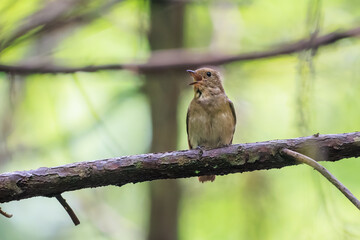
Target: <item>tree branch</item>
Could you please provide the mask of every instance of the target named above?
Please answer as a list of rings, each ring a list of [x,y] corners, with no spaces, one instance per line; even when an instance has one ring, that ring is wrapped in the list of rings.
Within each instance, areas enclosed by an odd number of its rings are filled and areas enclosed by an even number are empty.
[[[312,167],[320,173],[330,182],[344,194],[353,204],[355,206],[360,210],[360,202],[341,182],[324,167],[315,161],[315,160],[304,155],[288,149],[283,149],[282,152],[283,154],[288,156],[302,163],[304,163]]]
[[[52,197],[67,191],[71,191],[86,188],[113,185],[121,186],[128,183],[135,183],[159,179],[180,178],[207,175],[222,175],[239,172],[278,168],[298,164],[298,162],[285,159],[281,153],[282,149],[287,148],[306,155],[321,161],[336,161],[341,159],[360,156],[360,132],[314,136],[283,140],[278,140],[263,142],[231,145],[227,147],[207,150],[190,150],[161,153],[154,153],[130,156],[85,162],[81,162],[50,168],[43,167],[36,170],[20,171],[0,174],[0,203],[40,196]]]
[[[53,34],[57,30],[70,25],[80,25],[91,22],[101,16],[105,12],[111,9],[116,4],[123,0],[111,0],[105,1],[100,7],[84,12],[82,10],[80,14],[72,16],[67,13],[75,10],[80,7],[84,11],[84,6],[80,0],[66,0],[68,1],[60,0],[50,2],[37,12],[23,20],[23,24],[16,30],[8,40],[0,41],[0,52],[10,47],[13,47],[27,39],[36,37],[41,34]]]
[[[60,19],[63,15],[72,10],[75,6],[80,4],[82,0],[59,0],[57,1],[51,1],[47,3],[44,7],[37,12],[24,19],[22,24],[15,31],[10,38],[0,43],[0,51],[1,51],[12,45],[16,40],[22,37],[32,30],[36,29],[48,24],[52,24]]]
[[[149,62],[142,64],[112,64],[92,66],[78,67],[50,66],[28,66],[24,65],[20,66],[0,65],[0,72],[14,73],[19,74],[44,74],[48,73],[52,74],[63,73],[88,72],[93,72],[105,70],[119,70],[124,69],[139,72],[150,72],[161,71],[171,69],[181,69],[194,68],[205,65],[218,65],[237,61],[241,61],[261,59],[296,53],[305,50],[315,48],[332,44],[342,39],[354,37],[360,35],[360,27],[355,28],[344,31],[338,31],[334,32],[314,38],[305,39],[295,42],[287,43],[277,48],[264,51],[259,51],[230,56],[226,56],[219,54],[204,54],[181,50],[167,50],[159,52],[154,52]]]
[[[4,211],[0,208],[0,214],[6,217],[6,218],[10,218],[14,215],[10,214],[9,214]]]

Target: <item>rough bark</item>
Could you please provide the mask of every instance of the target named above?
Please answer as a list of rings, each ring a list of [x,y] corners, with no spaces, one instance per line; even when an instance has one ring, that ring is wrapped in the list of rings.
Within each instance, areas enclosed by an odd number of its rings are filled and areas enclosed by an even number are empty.
[[[65,74],[79,72],[93,72],[107,70],[119,70],[124,69],[144,73],[178,69],[182,70],[207,65],[217,65],[240,61],[245,61],[268,58],[284,55],[288,55],[309,49],[313,49],[332,44],[343,39],[357,37],[360,35],[360,27],[347,30],[332,32],[331,33],[313,38],[304,39],[294,42],[283,43],[278,47],[263,51],[250,52],[236,55],[224,55],[217,53],[197,53],[181,50],[171,50],[154,53],[152,58],[157,60],[146,63],[118,64],[113,64],[79,67],[51,66],[47,65],[43,66],[32,66],[26,65],[18,66],[6,65],[0,64],[0,72],[14,73],[19,74],[56,74],[60,73]]]
[[[239,172],[278,168],[297,164],[295,161],[281,155],[281,150],[285,148],[304,154],[318,161],[336,161],[341,159],[360,156],[360,132],[351,133],[313,136],[284,140],[277,140],[264,142],[241,144],[237,144],[222,148],[203,150],[199,149],[161,153],[154,153],[130,156],[93,161],[76,163],[50,168],[43,167],[35,170],[4,173],[0,175],[0,203],[23,199],[38,196],[46,196],[51,197],[63,192],[86,188],[113,185],[121,186],[128,183],[134,183],[162,179],[172,179],[214,174],[221,175]]]

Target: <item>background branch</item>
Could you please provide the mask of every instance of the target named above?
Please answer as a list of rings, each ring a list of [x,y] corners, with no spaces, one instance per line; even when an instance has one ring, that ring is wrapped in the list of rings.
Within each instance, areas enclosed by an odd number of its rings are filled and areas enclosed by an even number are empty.
[[[231,173],[277,168],[298,164],[298,162],[285,159],[280,151],[285,148],[301,153],[321,161],[336,161],[341,159],[360,156],[360,132],[351,133],[313,136],[284,140],[278,140],[263,142],[232,145],[227,147],[207,150],[191,150],[162,153],[155,153],[121,157],[94,161],[75,163],[57,167],[47,168],[43,167],[35,170],[4,173],[0,175],[0,203],[23,199],[38,196],[44,196],[51,197],[66,191],[70,191],[85,188],[112,185],[121,186],[128,183],[134,183],[159,179],[180,178],[214,174],[223,175]]]
[[[250,52],[232,56],[227,56],[216,54],[205,54],[197,53],[181,50],[167,50],[154,52],[149,62],[142,64],[112,64],[92,66],[78,67],[48,66],[28,66],[24,65],[20,66],[0,65],[0,72],[14,73],[19,74],[44,74],[49,73],[53,74],[60,73],[93,72],[104,70],[118,70],[125,69],[140,72],[153,72],[171,69],[180,69],[193,68],[205,65],[218,65],[233,62],[240,61],[261,59],[290,54],[309,49],[314,49],[334,43],[342,39],[354,37],[360,35],[360,26],[346,31],[338,31],[334,32],[314,38],[308,38],[295,42],[283,44],[281,47],[264,51]]]
[[[87,24],[100,17],[104,13],[108,11],[116,4],[123,0],[109,0],[105,1],[97,8],[85,11],[87,2],[86,4],[83,0],[60,0],[56,1],[51,1],[37,12],[23,19],[22,23],[12,34],[8,39],[0,40],[0,52],[10,47],[13,47],[27,39],[36,37],[42,34],[52,34],[56,31],[67,26],[74,25],[82,25]],[[79,14],[69,14],[79,9],[81,10]]]
[[[75,6],[80,4],[82,0],[58,0],[56,1],[51,1],[46,4],[43,8],[31,15],[24,19],[23,20],[21,25],[14,31],[9,39],[0,42],[0,51],[1,51],[14,44],[14,42],[21,38],[31,31],[37,29],[35,32],[38,32],[42,27],[47,25],[51,25],[58,21],[62,16],[72,10]]]

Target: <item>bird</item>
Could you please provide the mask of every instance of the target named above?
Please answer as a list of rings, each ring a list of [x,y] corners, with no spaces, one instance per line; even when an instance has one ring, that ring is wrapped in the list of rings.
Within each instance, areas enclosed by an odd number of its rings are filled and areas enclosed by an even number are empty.
[[[186,119],[186,127],[188,139],[188,144],[190,149],[203,148],[215,148],[225,146],[232,144],[236,123],[236,115],[233,103],[227,96],[223,87],[221,77],[219,72],[211,68],[205,67],[195,70],[186,70],[192,76],[193,80],[189,85],[193,86],[194,92],[194,96],[188,107]],[[213,182],[215,179],[215,175],[209,175],[207,176],[199,176],[199,181],[203,183],[204,182],[209,181]]]

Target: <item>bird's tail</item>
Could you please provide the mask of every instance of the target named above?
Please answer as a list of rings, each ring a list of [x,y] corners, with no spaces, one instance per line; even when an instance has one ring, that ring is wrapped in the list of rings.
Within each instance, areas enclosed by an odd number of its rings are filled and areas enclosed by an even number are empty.
[[[199,177],[199,182],[203,183],[207,181],[209,181],[213,182],[215,179],[215,175],[208,175],[206,176],[199,176],[198,179]]]

